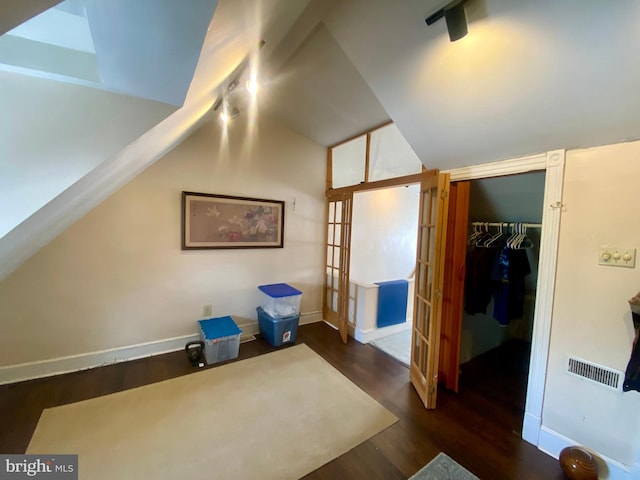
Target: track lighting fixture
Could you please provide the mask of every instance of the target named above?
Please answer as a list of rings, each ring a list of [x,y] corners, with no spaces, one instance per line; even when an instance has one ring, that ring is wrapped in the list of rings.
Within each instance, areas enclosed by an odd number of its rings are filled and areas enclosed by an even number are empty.
[[[254,95],[258,92],[259,88],[259,84],[256,79],[251,79],[246,82],[245,86],[248,92]]]
[[[238,95],[237,90],[246,69],[249,65],[250,56],[248,55],[241,63],[221,85],[218,91],[218,97],[213,107],[213,111],[217,113],[223,123],[227,124],[240,115],[240,109],[236,106],[231,106],[229,102]],[[257,93],[259,85],[256,79],[256,72],[251,72],[251,78],[244,83],[248,91],[253,95]],[[265,43],[264,40],[260,40],[257,50],[260,50]],[[241,100],[240,104],[244,105]]]
[[[220,119],[224,124],[228,124],[232,120],[236,118],[241,114],[237,106],[230,106],[225,98],[220,98],[216,103],[213,108],[214,111],[217,112]]]
[[[227,86],[227,92],[232,92],[238,85],[238,79],[233,79]]]
[[[455,0],[426,18],[425,21],[427,25],[431,25],[443,17],[445,17],[447,28],[449,35],[450,41],[454,42],[464,37],[468,32],[466,17],[464,7],[466,0]]]
[[[219,114],[220,118],[223,122],[223,123],[228,124],[232,120],[238,117],[240,113],[238,108],[236,106],[230,107],[226,102],[222,110]]]

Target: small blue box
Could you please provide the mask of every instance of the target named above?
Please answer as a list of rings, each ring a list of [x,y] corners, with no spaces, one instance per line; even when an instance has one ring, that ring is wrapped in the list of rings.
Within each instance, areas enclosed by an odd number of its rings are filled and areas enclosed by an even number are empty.
[[[205,348],[204,353],[207,364],[211,364],[222,361],[237,358],[239,351],[240,336],[242,331],[229,315],[224,317],[212,318],[198,321],[200,329],[201,340],[205,343]]]
[[[258,318],[260,334],[272,345],[278,347],[287,344],[294,343],[296,337],[299,320],[299,315],[294,315],[286,317],[274,317],[265,312],[262,307],[257,307]]]

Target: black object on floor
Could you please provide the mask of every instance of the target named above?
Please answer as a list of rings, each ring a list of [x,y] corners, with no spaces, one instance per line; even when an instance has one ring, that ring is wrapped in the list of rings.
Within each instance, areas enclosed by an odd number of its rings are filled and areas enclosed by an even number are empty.
[[[185,346],[185,351],[192,366],[196,367],[204,367],[204,360],[203,356],[204,348],[204,341],[190,341]]]

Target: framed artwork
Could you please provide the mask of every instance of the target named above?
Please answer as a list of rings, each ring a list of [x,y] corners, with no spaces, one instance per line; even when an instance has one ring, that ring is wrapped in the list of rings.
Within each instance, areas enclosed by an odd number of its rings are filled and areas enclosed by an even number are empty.
[[[241,248],[282,248],[284,227],[284,201],[229,196],[182,191],[182,249],[218,249]]]

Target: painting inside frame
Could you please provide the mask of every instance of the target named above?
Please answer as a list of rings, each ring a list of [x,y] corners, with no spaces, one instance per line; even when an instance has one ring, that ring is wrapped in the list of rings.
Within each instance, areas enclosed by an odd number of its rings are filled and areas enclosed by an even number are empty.
[[[261,248],[282,248],[284,227],[284,201],[190,192],[182,191],[182,249]]]

